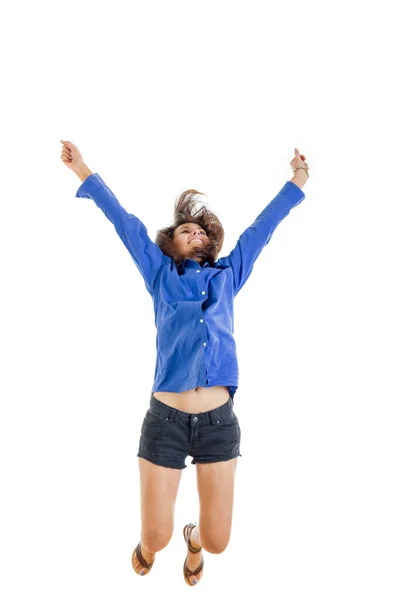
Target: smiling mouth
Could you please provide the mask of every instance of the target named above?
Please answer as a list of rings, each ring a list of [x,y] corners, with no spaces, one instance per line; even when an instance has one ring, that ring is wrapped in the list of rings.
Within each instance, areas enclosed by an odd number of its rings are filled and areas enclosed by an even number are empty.
[[[204,243],[200,240],[193,240],[188,243],[189,244],[196,243],[200,244]]]

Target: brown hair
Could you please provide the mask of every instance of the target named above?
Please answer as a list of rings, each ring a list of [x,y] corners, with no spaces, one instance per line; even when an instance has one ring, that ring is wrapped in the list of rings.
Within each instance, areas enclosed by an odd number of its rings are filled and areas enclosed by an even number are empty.
[[[200,257],[203,263],[207,261],[213,266],[223,245],[224,237],[224,230],[220,221],[217,216],[206,207],[204,201],[202,206],[196,211],[194,211],[196,203],[201,202],[195,196],[200,194],[206,196],[202,193],[192,189],[183,192],[178,198],[175,203],[174,210],[174,224],[157,231],[154,244],[158,245],[164,254],[171,257],[177,266],[184,260],[185,256],[181,254],[173,239],[176,228],[185,223],[195,223],[205,230],[208,237],[208,242],[204,248],[196,248],[197,252],[195,257]]]

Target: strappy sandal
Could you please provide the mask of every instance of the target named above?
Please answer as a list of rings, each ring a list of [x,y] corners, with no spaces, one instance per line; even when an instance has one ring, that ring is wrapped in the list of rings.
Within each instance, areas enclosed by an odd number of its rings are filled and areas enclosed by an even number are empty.
[[[189,580],[189,577],[195,576],[199,574],[202,570],[204,566],[204,560],[203,556],[200,564],[195,571],[191,571],[186,567],[187,560],[187,556],[183,568],[184,579],[186,583],[191,586],[196,585]],[[191,553],[196,553],[200,552],[203,548],[196,549],[191,545],[190,540],[190,536],[192,531],[196,526],[195,524],[191,523],[184,527],[183,532],[184,538],[188,548]]]
[[[148,569],[148,570],[144,575],[148,574],[150,571],[154,563],[154,559],[152,563],[148,564],[143,557],[141,553],[141,544],[140,542],[134,550],[132,556],[132,565],[135,572],[139,575],[140,575],[140,570],[137,570],[134,564],[134,561],[135,553],[138,560],[141,565],[142,568]]]

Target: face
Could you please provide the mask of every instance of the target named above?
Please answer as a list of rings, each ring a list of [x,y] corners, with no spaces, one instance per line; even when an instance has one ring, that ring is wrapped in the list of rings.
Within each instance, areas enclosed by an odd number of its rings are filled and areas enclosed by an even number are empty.
[[[195,256],[198,248],[203,248],[208,242],[208,237],[205,231],[198,225],[194,223],[186,223],[179,226],[174,233],[174,241],[183,255],[188,258],[196,260]]]

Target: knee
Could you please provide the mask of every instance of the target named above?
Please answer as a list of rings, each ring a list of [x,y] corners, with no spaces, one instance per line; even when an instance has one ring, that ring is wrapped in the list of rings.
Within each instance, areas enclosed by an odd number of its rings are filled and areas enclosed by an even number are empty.
[[[206,537],[201,536],[201,544],[204,549],[208,552],[214,554],[221,554],[227,548],[229,541],[229,537],[227,538],[204,536]]]
[[[171,539],[173,533],[169,531],[149,530],[142,533],[142,543],[148,552],[153,553],[158,552],[166,547]]]

